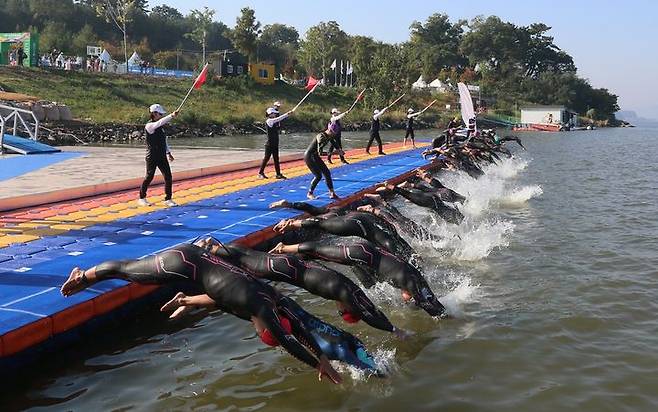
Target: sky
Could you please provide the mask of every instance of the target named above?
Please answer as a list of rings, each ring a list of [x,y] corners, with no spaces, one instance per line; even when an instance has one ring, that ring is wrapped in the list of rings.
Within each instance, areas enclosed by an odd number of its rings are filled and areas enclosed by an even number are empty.
[[[242,7],[252,7],[260,24],[282,23],[296,27],[302,37],[308,28],[322,21],[336,20],[343,30],[350,34],[366,35],[385,42],[396,43],[409,40],[409,25],[415,21],[423,21],[433,13],[445,13],[453,20],[470,19],[479,15],[496,15],[517,25],[528,25],[535,22],[542,22],[552,27],[550,33],[555,39],[555,43],[573,57],[580,75],[588,79],[594,87],[605,87],[619,96],[621,110],[632,110],[642,117],[658,119],[658,20],[658,1],[648,0],[613,1],[609,0],[506,0],[401,0],[333,0],[329,2],[282,0],[271,1],[259,0],[149,0],[150,7],[166,3],[184,13],[207,6],[216,10],[215,19],[233,27]]]

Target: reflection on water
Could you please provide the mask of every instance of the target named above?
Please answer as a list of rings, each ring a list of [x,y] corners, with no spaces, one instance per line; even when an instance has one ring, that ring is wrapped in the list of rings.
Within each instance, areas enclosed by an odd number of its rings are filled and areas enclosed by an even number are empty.
[[[487,176],[477,181],[461,173],[443,173],[443,183],[469,197],[462,209],[467,219],[458,226],[444,224],[418,208],[399,201],[402,211],[445,239],[437,245],[411,240],[425,258],[424,269],[431,284],[453,316],[440,321],[402,303],[396,290],[381,284],[367,293],[390,315],[392,322],[417,333],[404,342],[360,324],[344,326],[364,340],[392,372],[388,379],[367,378],[345,371],[346,382],[341,387],[318,382],[314,372],[275,349],[263,347],[248,324],[217,312],[171,323],[155,311],[122,327],[127,329],[110,337],[88,342],[42,368],[32,379],[13,394],[9,409],[53,405],[58,409],[85,410],[135,409],[140,410],[218,409],[223,410],[522,410],[545,411],[656,410],[658,406],[658,323],[655,315],[658,308],[658,228],[655,195],[658,184],[658,132],[646,129],[622,129],[587,132],[522,134],[528,151],[487,170]],[[285,290],[317,315],[340,324],[333,304],[285,286]],[[284,136],[282,141],[305,147],[309,136]],[[634,153],[618,151],[621,140],[625,147],[643,147]]]

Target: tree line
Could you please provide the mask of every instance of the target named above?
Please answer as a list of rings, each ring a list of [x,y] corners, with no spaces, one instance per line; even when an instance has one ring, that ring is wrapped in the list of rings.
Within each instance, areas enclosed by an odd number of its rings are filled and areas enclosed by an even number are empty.
[[[518,103],[555,104],[565,105],[595,120],[614,119],[614,113],[619,110],[616,96],[604,88],[593,88],[586,79],[579,76],[572,57],[556,45],[550,33],[551,27],[542,23],[520,26],[493,16],[453,21],[445,14],[436,13],[411,25],[409,39],[397,45],[377,41],[368,36],[347,34],[336,21],[321,22],[310,28],[302,39],[295,27],[281,24],[260,25],[254,9],[243,8],[232,28],[215,20],[214,10],[206,8],[184,15],[173,7],[162,5],[150,8],[147,0],[0,0],[0,26],[9,31],[39,31],[42,51],[57,49],[72,54],[85,54],[87,45],[100,44],[114,55],[122,56],[125,50],[135,50],[144,58],[159,66],[187,69],[197,66],[213,52],[224,49],[230,58],[272,62],[283,75],[290,78],[302,78],[308,75],[331,79],[333,74],[329,67],[334,59],[352,61],[356,86],[370,88],[375,102],[383,103],[409,87],[421,74],[428,81],[436,78],[454,84],[459,81],[480,85],[483,92],[497,108],[513,114]],[[113,19],[108,6],[113,6],[123,24]],[[180,53],[181,49],[200,53]]]

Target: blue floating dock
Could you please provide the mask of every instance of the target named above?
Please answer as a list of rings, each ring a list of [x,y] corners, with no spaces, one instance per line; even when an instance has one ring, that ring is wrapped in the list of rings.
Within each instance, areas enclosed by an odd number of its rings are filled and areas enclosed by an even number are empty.
[[[61,150],[40,142],[33,140],[11,135],[6,135],[5,133],[2,145],[8,151],[24,155],[33,154],[56,153],[61,151]]]
[[[297,216],[299,212],[283,209],[269,209],[269,203],[284,198],[291,201],[304,201],[310,179],[309,174],[285,180],[264,181],[262,185],[175,207],[95,225],[53,236],[49,236],[23,244],[16,244],[0,249],[0,355],[13,357],[21,347],[15,343],[28,334],[35,345],[45,341],[96,316],[146,294],[147,288],[136,285],[126,286],[126,282],[116,280],[103,282],[69,298],[63,298],[58,290],[74,266],[90,267],[110,259],[133,259],[149,255],[208,234],[227,242],[267,231],[272,234],[270,227],[282,219]],[[372,188],[376,183],[395,178],[427,163],[420,155],[420,148],[367,159],[332,169],[336,191],[344,198]],[[311,202],[317,205],[330,204],[323,181],[317,189],[318,199]],[[25,343],[25,350],[32,346]]]

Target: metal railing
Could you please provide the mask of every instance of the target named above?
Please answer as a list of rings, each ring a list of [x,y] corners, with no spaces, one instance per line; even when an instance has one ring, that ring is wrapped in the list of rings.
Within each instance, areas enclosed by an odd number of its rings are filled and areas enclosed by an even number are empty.
[[[4,117],[3,119],[1,115],[0,118],[0,155],[5,153],[3,143],[5,131],[5,124]]]
[[[36,141],[38,140],[39,122],[38,120],[32,111],[15,107],[4,105],[0,105],[0,118],[2,118],[4,124],[12,124],[9,122],[13,120],[12,134],[18,137],[19,126],[22,126],[24,132],[28,134],[31,139]],[[26,119],[32,118],[33,122],[26,121]],[[3,130],[2,137],[4,137],[5,130]]]

